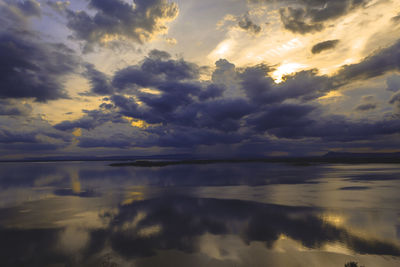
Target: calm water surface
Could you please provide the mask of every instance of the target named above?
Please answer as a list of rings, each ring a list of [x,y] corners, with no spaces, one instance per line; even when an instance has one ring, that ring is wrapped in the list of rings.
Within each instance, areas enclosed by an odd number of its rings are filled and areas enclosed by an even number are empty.
[[[400,165],[390,164],[376,164],[344,165],[335,164],[303,166],[258,163],[167,166],[159,168],[125,167],[109,167],[107,162],[60,162],[56,163],[0,163],[0,266],[201,266],[328,266],[343,267],[345,262],[354,261],[366,267],[383,266],[400,266]]]

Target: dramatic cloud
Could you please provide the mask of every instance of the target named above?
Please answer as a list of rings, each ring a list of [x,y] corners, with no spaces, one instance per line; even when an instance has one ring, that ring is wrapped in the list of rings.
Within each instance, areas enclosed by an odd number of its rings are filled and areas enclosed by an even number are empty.
[[[48,44],[36,42],[9,32],[7,33],[2,32],[0,35],[0,59],[2,63],[0,67],[0,81],[1,85],[0,94],[0,98],[33,98],[37,101],[42,102],[67,97],[67,92],[64,90],[62,76],[71,73],[76,67],[76,62],[73,51],[61,44]]]
[[[327,50],[335,48],[339,42],[339,40],[330,40],[322,42],[316,44],[312,47],[311,51],[313,54],[317,54],[325,50]]]
[[[305,9],[287,7],[289,8],[282,8],[280,11],[281,20],[285,28],[286,29],[292,32],[297,33],[303,34],[311,32],[320,31],[323,29],[323,24],[320,22],[314,22],[316,23],[311,22],[307,23],[306,21],[307,17],[307,13]]]
[[[149,57],[145,58],[141,65],[129,66],[116,72],[112,81],[112,85],[120,91],[137,89],[141,87],[156,87],[162,91],[168,91],[168,84],[172,85],[178,81],[198,79],[200,71],[199,66],[182,60],[175,60],[169,59],[170,55],[165,52],[154,50],[150,52]]]
[[[299,0],[301,1],[285,0],[287,1],[282,1],[292,6],[280,9],[280,17],[284,27],[291,32],[303,34],[320,31],[325,28],[325,22],[331,20],[336,19],[347,14],[348,13],[357,8],[364,5],[369,0],[340,0],[336,1],[316,0]],[[274,2],[270,0],[250,0],[250,2],[262,3],[263,2]]]
[[[197,1],[183,6],[181,18],[170,24],[179,15],[178,5],[171,0],[87,0],[77,1],[39,0],[0,1],[0,109],[2,149],[13,145],[16,152],[25,145],[59,148],[67,150],[71,153],[78,151],[117,151],[137,148],[143,153],[160,150],[172,152],[214,151],[264,154],[283,151],[298,152],[326,151],[331,148],[387,149],[398,143],[399,129],[400,50],[399,29],[395,24],[399,10],[390,2],[363,0],[252,0],[214,6],[205,19]],[[98,49],[98,53],[84,54],[109,44],[118,49]],[[166,44],[166,40],[179,40],[173,47]],[[354,32],[354,36],[347,37],[347,32]],[[393,25],[389,29],[379,25]],[[33,122],[43,126],[34,127]]]
[[[113,93],[113,88],[110,83],[110,79],[103,73],[95,69],[94,65],[90,64],[86,64],[86,71],[84,75],[90,82],[91,86],[91,90],[94,94],[105,95],[109,95]]]
[[[72,140],[71,135],[55,129],[44,119],[37,117],[27,117],[26,114],[17,114],[21,116],[0,116],[0,151],[4,150],[21,151],[25,151],[50,150],[50,151],[68,146]]]
[[[285,83],[276,84],[271,77],[265,75],[270,70],[263,65],[258,66],[246,68],[243,72],[239,74],[241,86],[242,89],[250,100],[256,104],[263,105],[282,102],[289,99],[300,99],[307,100],[314,99],[321,96],[325,93],[333,88],[332,82],[330,78],[326,76],[319,76],[315,70],[306,71],[302,71],[290,76],[285,76]]]
[[[306,116],[317,107],[315,107],[308,105],[282,104],[282,105],[276,105],[269,107],[264,111],[256,115],[248,120],[249,124],[253,126],[256,130],[260,131],[264,131],[274,129],[291,126],[291,127],[296,128],[306,127],[313,122]]]
[[[89,130],[101,125],[108,121],[115,122],[121,122],[121,118],[118,114],[114,114],[105,110],[95,110],[87,111],[89,110],[84,110],[82,111],[86,114],[84,116],[78,120],[74,121],[64,121],[60,123],[55,125],[54,128],[65,131],[66,130],[72,130],[76,128],[81,128]]]
[[[342,83],[343,80],[348,82],[352,81],[371,78],[379,76],[391,71],[400,70],[400,41],[398,41],[391,46],[377,51],[371,55],[367,57],[362,61],[358,64],[346,65],[341,68],[336,77],[338,83]]]
[[[18,2],[18,5],[0,6],[0,13],[6,15],[0,19],[4,26],[0,31],[0,59],[1,63],[0,70],[0,98],[33,98],[37,101],[42,102],[68,97],[63,85],[63,79],[65,75],[72,73],[78,64],[74,52],[63,44],[45,43],[41,41],[39,36],[29,29],[27,25],[26,16],[37,16],[40,14],[37,3],[33,1],[27,1],[23,2]]]
[[[238,22],[238,26],[242,29],[249,32],[249,33],[256,34],[260,33],[261,29],[261,27],[253,22],[253,20],[252,22],[248,16],[243,16]]]
[[[73,32],[73,37],[86,42],[85,51],[92,49],[93,44],[98,44],[103,45],[110,41],[126,38],[138,43],[143,43],[150,40],[156,35],[167,31],[167,27],[165,23],[176,18],[179,12],[177,4],[168,2],[167,0],[135,0],[132,5],[122,0],[89,0],[89,6],[94,12],[67,10],[67,25]]]
[[[364,140],[372,141],[383,135],[397,135],[400,131],[400,124],[390,117],[377,121],[354,121],[344,116],[320,114],[322,109],[317,100],[328,93],[369,74],[369,68],[360,67],[386,55],[387,51],[393,51],[394,47],[389,47],[367,58],[362,62],[344,67],[337,75],[332,76],[320,75],[316,70],[302,71],[285,77],[282,83],[277,84],[269,75],[273,69],[263,64],[239,69],[225,59],[217,61],[215,70],[212,74],[212,81],[199,81],[200,66],[181,59],[171,59],[170,55],[162,51],[154,50],[138,65],[129,66],[116,72],[113,77],[109,78],[88,66],[93,93],[110,95],[102,105],[100,110],[84,111],[87,115],[76,121],[65,121],[55,126],[58,130],[86,129],[94,132],[90,138],[80,137],[79,147],[153,147],[172,147],[176,148],[195,147],[202,145],[237,144],[259,140],[268,136],[287,140],[310,139],[323,142],[348,142]],[[140,127],[140,142],[134,135],[120,134],[111,130],[108,135],[113,137],[111,141],[95,136],[97,128],[110,122],[123,122],[123,118],[133,120],[132,126]],[[371,96],[366,96],[355,110],[364,111],[375,109],[377,105]],[[361,69],[350,76],[344,69]],[[234,87],[234,94],[225,94]],[[397,98],[393,98],[389,103],[395,103]]]

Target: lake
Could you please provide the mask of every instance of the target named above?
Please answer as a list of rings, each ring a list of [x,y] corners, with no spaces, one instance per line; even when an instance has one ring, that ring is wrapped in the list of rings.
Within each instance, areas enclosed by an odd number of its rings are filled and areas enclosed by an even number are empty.
[[[248,163],[197,165],[180,165],[161,167],[111,167],[108,162],[49,162],[45,163],[0,163],[0,266],[183,266],[187,267],[206,266],[294,266],[343,267],[346,262],[355,261],[360,266],[370,267],[400,266],[400,164],[319,164],[303,165],[271,163]]]

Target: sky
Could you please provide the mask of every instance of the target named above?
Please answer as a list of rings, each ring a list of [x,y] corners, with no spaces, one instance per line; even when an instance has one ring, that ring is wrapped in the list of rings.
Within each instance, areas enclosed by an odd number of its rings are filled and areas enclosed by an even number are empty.
[[[189,154],[207,157],[280,156],[302,156],[321,155],[329,151],[352,152],[392,152],[400,150],[400,2],[396,0],[202,0],[75,0],[67,1],[45,0],[0,0],[0,130],[0,160],[36,157]]]

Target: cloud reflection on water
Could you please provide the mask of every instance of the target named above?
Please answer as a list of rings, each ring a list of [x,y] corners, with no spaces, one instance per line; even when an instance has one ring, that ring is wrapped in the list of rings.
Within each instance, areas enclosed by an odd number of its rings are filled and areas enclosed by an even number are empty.
[[[396,191],[397,179],[350,182],[349,177],[363,176],[372,167],[336,166],[331,165],[299,166],[275,164],[264,164],[200,166],[175,166],[163,168],[112,168],[102,163],[72,163],[60,164],[48,164],[0,165],[0,257],[4,266],[54,266],[152,266],[254,266],[258,265],[289,266],[343,266],[345,261],[356,260],[367,266],[397,266],[400,262],[400,249],[397,201],[389,195]],[[391,165],[373,167],[373,172],[393,177],[399,173],[399,169]],[[387,203],[384,208],[375,208],[381,203]],[[347,201],[349,196],[355,199],[351,202]]]
[[[52,263],[68,262],[74,266],[79,263],[85,265],[95,264],[105,252],[112,252],[114,257],[133,261],[140,258],[156,256],[160,251],[179,251],[190,254],[208,251],[203,246],[208,242],[208,246],[216,246],[212,241],[219,242],[218,249],[221,260],[231,260],[238,256],[234,256],[235,249],[228,245],[232,237],[244,247],[251,246],[260,241],[269,253],[279,253],[277,245],[283,239],[292,240],[292,248],[298,253],[301,249],[322,251],[330,245],[339,244],[353,253],[364,254],[400,256],[400,247],[397,243],[356,235],[349,231],[343,226],[337,226],[321,217],[321,209],[306,207],[293,207],[258,203],[249,201],[212,199],[203,199],[180,196],[167,196],[159,198],[138,201],[125,205],[120,205],[117,210],[99,215],[103,225],[99,227],[72,227],[33,229],[1,228],[0,257],[6,260],[6,266],[15,266],[19,264],[35,263],[42,266]]]

